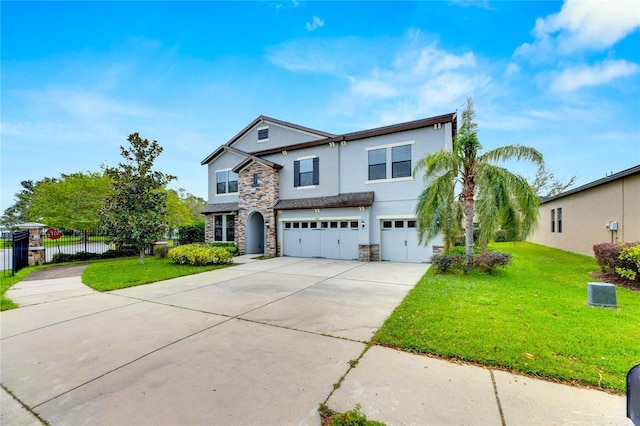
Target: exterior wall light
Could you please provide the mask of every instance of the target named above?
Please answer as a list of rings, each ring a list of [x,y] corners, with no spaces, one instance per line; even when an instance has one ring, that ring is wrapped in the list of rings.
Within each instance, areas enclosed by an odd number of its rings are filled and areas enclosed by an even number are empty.
[[[363,219],[361,222],[361,226],[364,230],[365,226],[365,223]]]

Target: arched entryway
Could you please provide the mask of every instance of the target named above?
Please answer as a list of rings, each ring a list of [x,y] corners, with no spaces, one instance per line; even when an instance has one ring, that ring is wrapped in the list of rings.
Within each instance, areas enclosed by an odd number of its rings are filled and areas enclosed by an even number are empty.
[[[247,217],[246,232],[246,253],[251,254],[264,253],[264,231],[265,225],[263,216],[260,212],[254,211]]]

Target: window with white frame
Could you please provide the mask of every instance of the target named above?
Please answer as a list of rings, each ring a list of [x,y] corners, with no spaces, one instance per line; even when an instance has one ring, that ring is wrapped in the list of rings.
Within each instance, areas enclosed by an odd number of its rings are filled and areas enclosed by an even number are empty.
[[[405,180],[412,178],[412,146],[415,141],[403,142],[365,148],[368,154],[368,183],[387,181],[398,179]]]
[[[229,194],[238,192],[238,174],[230,170],[222,170],[216,172],[216,194]]]
[[[313,157],[311,158],[301,158],[295,161],[294,162],[294,187],[300,187],[318,185],[319,183],[319,157]]]
[[[386,179],[386,148],[385,148],[368,151],[368,168],[369,166],[368,178],[369,180]]]
[[[257,129],[258,135],[258,142],[264,142],[268,141],[269,137],[269,127],[262,127]]]
[[[214,229],[214,241],[219,242],[217,241],[235,242],[235,215],[214,215],[214,221],[213,219]]]

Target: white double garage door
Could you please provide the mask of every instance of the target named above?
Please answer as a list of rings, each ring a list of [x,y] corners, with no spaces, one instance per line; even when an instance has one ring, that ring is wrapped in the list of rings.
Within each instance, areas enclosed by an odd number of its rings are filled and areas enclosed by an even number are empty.
[[[307,257],[316,257],[336,259],[358,260],[358,241],[359,221],[355,220],[339,221],[329,221],[287,221],[283,223],[283,252],[284,256]],[[429,262],[432,254],[431,246],[427,247],[419,246],[415,219],[386,219],[380,221],[380,255],[382,261],[409,262],[417,263]]]

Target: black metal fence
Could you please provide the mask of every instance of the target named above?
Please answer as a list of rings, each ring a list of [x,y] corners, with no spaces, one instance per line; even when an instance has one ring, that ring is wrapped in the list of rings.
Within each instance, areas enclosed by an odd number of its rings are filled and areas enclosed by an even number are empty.
[[[54,239],[47,237],[46,230],[42,230],[40,237],[41,239],[41,246],[45,251],[45,263],[49,263],[53,261],[56,254],[76,254],[80,252],[93,253],[101,254],[115,247],[109,243],[108,236],[103,235],[96,231],[70,231],[64,232],[60,238]],[[3,233],[0,243],[0,249],[2,253],[0,256],[0,268],[4,276],[12,275],[20,269],[28,265],[29,237],[29,231],[15,231],[10,233]]]

